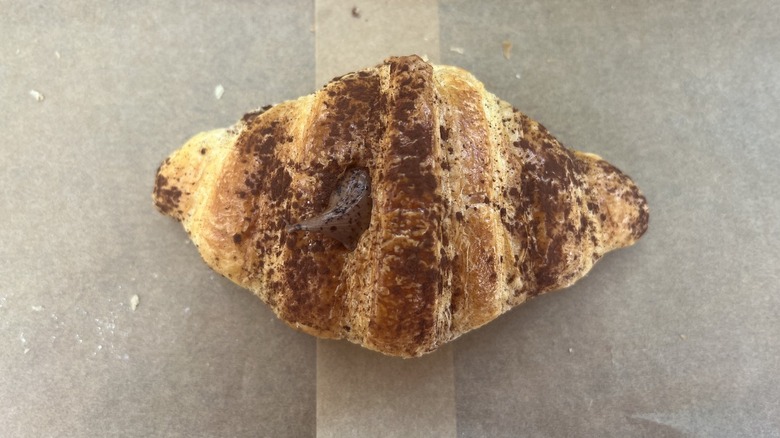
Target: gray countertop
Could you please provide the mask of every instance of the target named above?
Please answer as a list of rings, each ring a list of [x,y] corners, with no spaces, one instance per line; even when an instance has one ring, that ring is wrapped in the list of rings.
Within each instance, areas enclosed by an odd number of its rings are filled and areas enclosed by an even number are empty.
[[[0,305],[0,436],[515,436],[780,437],[780,113],[780,3],[771,1],[655,2],[470,2],[463,0],[380,2],[323,0],[282,2],[16,2],[0,0]],[[632,176],[649,200],[651,228],[636,246],[609,254],[586,277],[568,289],[537,298],[426,357],[407,361],[385,357],[343,342],[321,341],[288,328],[258,299],[206,268],[179,224],[155,212],[149,196],[159,161],[197,132],[231,124],[249,109],[310,93],[334,75],[375,64],[390,55],[413,53],[470,70],[493,92],[542,123],[567,146],[599,154]],[[511,58],[503,57],[502,41],[512,41]]]

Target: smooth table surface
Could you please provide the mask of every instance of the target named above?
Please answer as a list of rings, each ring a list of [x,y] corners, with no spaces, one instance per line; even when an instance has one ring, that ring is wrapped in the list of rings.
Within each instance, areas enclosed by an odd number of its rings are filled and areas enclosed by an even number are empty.
[[[780,3],[772,1],[663,2],[464,1],[121,2],[0,2],[0,276],[0,437],[71,436],[439,436],[780,437],[780,68]],[[649,230],[636,246],[606,255],[585,278],[566,290],[541,296],[428,356],[408,361],[378,355],[345,342],[317,340],[286,327],[262,302],[207,268],[179,224],[155,212],[150,197],[156,168],[164,157],[197,132],[229,125],[254,108],[311,93],[333,76],[376,64],[389,55],[414,53],[471,70],[492,92],[542,123],[568,147],[597,153],[630,175],[647,196],[651,210]],[[509,60],[501,53],[504,40],[513,43]]]

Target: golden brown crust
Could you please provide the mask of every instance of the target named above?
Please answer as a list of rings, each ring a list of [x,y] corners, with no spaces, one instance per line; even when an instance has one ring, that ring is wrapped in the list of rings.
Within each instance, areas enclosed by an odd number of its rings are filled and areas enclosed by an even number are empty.
[[[374,68],[336,78],[317,93],[248,114],[232,128],[197,135],[160,165],[153,195],[158,210],[181,221],[210,267],[257,294],[289,325],[320,337],[343,338],[383,353],[406,357],[419,356],[489,321],[533,295],[568,286],[586,273],[605,252],[632,244],[646,231],[648,215],[644,198],[629,178],[597,156],[567,150],[539,124],[486,91],[479,81],[459,68],[431,65],[414,56],[391,58]],[[289,225],[323,212],[340,179],[354,168],[366,168],[371,182],[371,222],[353,250],[322,234],[287,231]]]

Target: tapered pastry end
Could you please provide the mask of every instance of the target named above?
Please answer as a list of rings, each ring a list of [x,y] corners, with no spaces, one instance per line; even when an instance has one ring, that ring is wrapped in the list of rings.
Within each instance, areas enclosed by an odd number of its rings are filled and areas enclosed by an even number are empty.
[[[602,244],[607,251],[633,245],[648,229],[649,211],[646,199],[632,180],[618,169],[596,155],[578,152],[579,158],[588,165],[587,174],[588,181],[592,191],[588,208],[591,213],[596,216],[601,224],[601,236]]]
[[[220,166],[223,159],[232,141],[233,135],[227,130],[221,129],[200,133],[192,138],[182,147],[165,159],[158,169],[152,196],[156,207],[161,213],[170,216],[179,221],[184,221],[193,215],[193,210],[198,204],[196,197],[203,176],[216,170],[214,166]]]

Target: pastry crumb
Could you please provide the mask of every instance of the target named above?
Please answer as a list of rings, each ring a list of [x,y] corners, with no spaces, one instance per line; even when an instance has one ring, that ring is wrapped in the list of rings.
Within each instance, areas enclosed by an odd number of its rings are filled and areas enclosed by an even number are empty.
[[[360,18],[361,16],[361,12],[357,6],[354,6],[351,11],[351,13],[352,17],[356,18]]]
[[[215,87],[214,92],[215,97],[217,100],[221,99],[224,94],[225,90],[222,84],[219,84]]]
[[[140,300],[139,296],[136,294],[130,298],[130,305],[132,310],[135,311],[137,308],[139,304]]]
[[[568,348],[568,351],[570,354],[574,352],[574,349],[572,348]]]
[[[32,89],[29,92],[29,93],[36,101],[40,102],[44,101],[45,97],[43,94],[36,90]]]
[[[686,340],[687,338],[688,337],[684,334],[681,334],[679,335],[682,340]]]
[[[450,49],[451,52],[454,52],[462,55],[463,53],[464,55],[465,51],[462,47],[451,46]]]
[[[503,55],[505,59],[509,60],[511,56],[512,44],[512,42],[508,40],[504,40],[502,43],[502,47]]]

